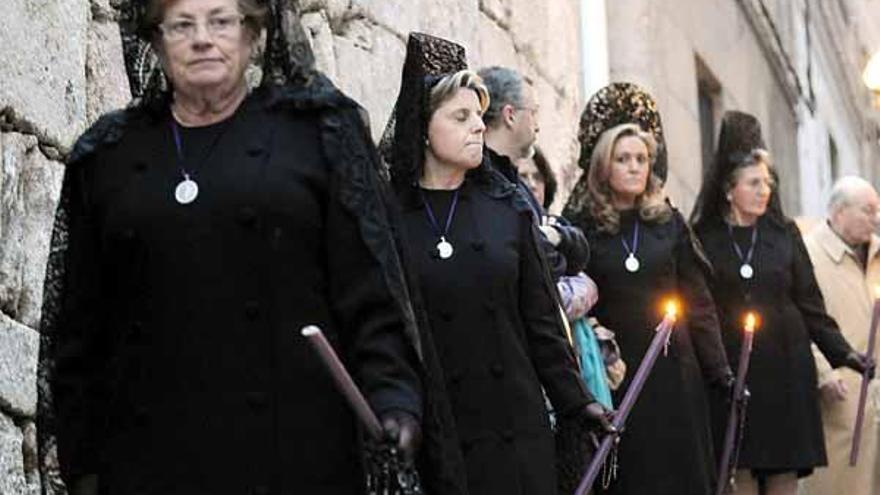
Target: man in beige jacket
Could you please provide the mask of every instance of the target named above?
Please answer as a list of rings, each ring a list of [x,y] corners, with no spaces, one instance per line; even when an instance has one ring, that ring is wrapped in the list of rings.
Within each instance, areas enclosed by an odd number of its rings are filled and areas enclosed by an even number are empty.
[[[880,202],[876,191],[867,181],[856,177],[844,177],[834,185],[829,205],[828,220],[816,225],[806,237],[805,241],[829,314],[836,319],[845,337],[858,352],[866,352],[875,288],[880,289],[880,239],[875,233]],[[832,370],[829,363],[813,346],[819,377],[820,397],[829,466],[818,470],[804,483],[808,495],[842,494],[849,495],[880,495],[880,397],[880,382],[876,379],[871,382],[857,467],[848,466],[861,382],[861,376],[847,369]]]

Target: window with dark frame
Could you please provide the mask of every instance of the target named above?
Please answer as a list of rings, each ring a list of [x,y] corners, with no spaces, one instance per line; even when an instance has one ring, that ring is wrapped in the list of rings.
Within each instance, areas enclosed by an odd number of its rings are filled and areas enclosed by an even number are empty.
[[[696,59],[698,100],[698,113],[700,130],[703,177],[704,177],[712,165],[714,158],[715,139],[717,132],[716,123],[719,119],[721,86],[717,79],[698,55]]]
[[[840,176],[839,151],[833,136],[829,133],[828,136],[828,147],[831,182],[834,183]]]

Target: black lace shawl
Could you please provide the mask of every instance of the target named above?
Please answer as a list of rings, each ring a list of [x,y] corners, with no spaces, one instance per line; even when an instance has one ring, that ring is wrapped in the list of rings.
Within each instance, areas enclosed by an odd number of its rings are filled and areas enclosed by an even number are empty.
[[[333,168],[335,194],[358,220],[362,235],[371,253],[383,268],[385,281],[395,300],[410,340],[421,355],[420,338],[398,249],[398,241],[391,221],[388,188],[378,177],[379,161],[359,113],[359,106],[337,90],[324,78],[316,76],[314,85],[275,88],[269,104],[280,109],[314,109],[322,111],[321,132],[324,149]],[[53,434],[55,428],[49,384],[54,369],[53,354],[53,337],[58,329],[64,292],[77,288],[64,286],[67,258],[70,191],[65,186],[56,215],[44,292],[43,315],[41,323],[41,350],[38,370],[40,453],[44,470],[42,479],[50,485],[58,486],[60,479],[55,462],[51,462],[56,446]],[[151,118],[150,113],[139,106],[105,115],[79,139],[67,162],[69,172],[86,165],[88,157],[103,147],[120,140],[129,124],[137,119]],[[433,421],[433,415],[426,411],[425,418]]]

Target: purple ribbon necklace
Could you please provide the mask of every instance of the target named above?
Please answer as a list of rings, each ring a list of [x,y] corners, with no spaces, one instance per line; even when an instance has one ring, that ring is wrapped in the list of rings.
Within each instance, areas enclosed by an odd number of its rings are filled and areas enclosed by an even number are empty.
[[[442,260],[449,259],[454,254],[454,249],[452,245],[446,238],[448,234],[450,226],[456,210],[459,196],[459,189],[455,190],[450,208],[446,218],[445,225],[442,231],[430,204],[427,200],[422,189],[419,187],[419,193],[424,204],[429,221],[436,235],[439,236],[439,241],[436,245],[437,252]]]
[[[195,201],[199,194],[199,188],[198,183],[194,180],[194,176],[197,170],[210,156],[219,143],[220,139],[231,125],[238,114],[237,111],[232,117],[228,118],[213,138],[201,158],[196,163],[191,174],[184,166],[185,159],[180,128],[173,114],[170,120],[170,125],[174,141],[176,153],[178,160],[178,167],[183,179],[179,182],[175,188],[174,193],[175,200],[182,205],[186,205]]]
[[[632,243],[632,249],[622,234],[621,232],[621,242],[627,254],[624,264],[626,270],[631,273],[637,272],[640,268],[640,263],[636,255],[638,249],[639,237],[639,230],[640,224],[637,218],[634,223]]]
[[[750,244],[749,248],[746,254],[744,255],[733,234],[733,226],[728,223],[728,231],[735,251],[741,263],[739,271],[740,277],[745,280],[751,279],[754,275],[754,269],[751,263],[755,251],[757,236],[757,224],[752,226],[752,230]]]
[[[181,134],[178,126],[173,117],[172,118],[170,124],[175,144],[178,160],[178,167],[184,179],[175,186],[174,197],[179,204],[184,205],[191,203],[198,197],[199,189],[198,183],[194,181],[188,171],[185,169],[183,164],[184,160]]]

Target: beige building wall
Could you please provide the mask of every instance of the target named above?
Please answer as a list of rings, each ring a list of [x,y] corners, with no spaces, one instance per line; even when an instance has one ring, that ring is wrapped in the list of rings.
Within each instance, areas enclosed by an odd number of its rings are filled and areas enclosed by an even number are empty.
[[[791,210],[797,200],[797,125],[795,115],[748,21],[737,2],[732,0],[679,0],[672,2],[656,2],[648,0],[616,0],[607,2],[611,80],[631,81],[643,85],[657,98],[667,138],[670,169],[668,190],[675,203],[689,213],[702,182],[703,166],[698,101],[698,58],[720,86],[714,118],[716,141],[718,124],[724,110],[737,109],[755,114],[762,123],[767,141],[780,171],[786,205]]]
[[[578,0],[547,0],[540,2],[525,0],[332,0],[328,1],[306,1],[303,22],[312,38],[320,67],[346,92],[364,105],[369,110],[374,138],[379,139],[398,93],[407,32],[421,31],[454,40],[466,47],[471,68],[477,69],[487,65],[502,65],[517,69],[534,82],[541,108],[539,144],[556,170],[563,190],[572,187],[576,171],[571,167],[576,150],[577,121],[584,102],[581,92],[580,8]]]
[[[681,0],[662,2],[647,0],[608,0],[607,5],[610,79],[636,82],[645,86],[657,98],[667,135],[670,161],[669,192],[676,204],[689,213],[702,182],[703,166],[698,90],[701,82],[712,87],[714,105],[712,145],[717,139],[718,128],[723,111],[734,109],[752,113],[761,121],[768,146],[781,177],[780,193],[788,215],[821,215],[832,181],[841,175],[858,174],[876,182],[880,179],[877,112],[870,107],[871,96],[858,78],[869,53],[880,48],[880,6],[869,0]]]

